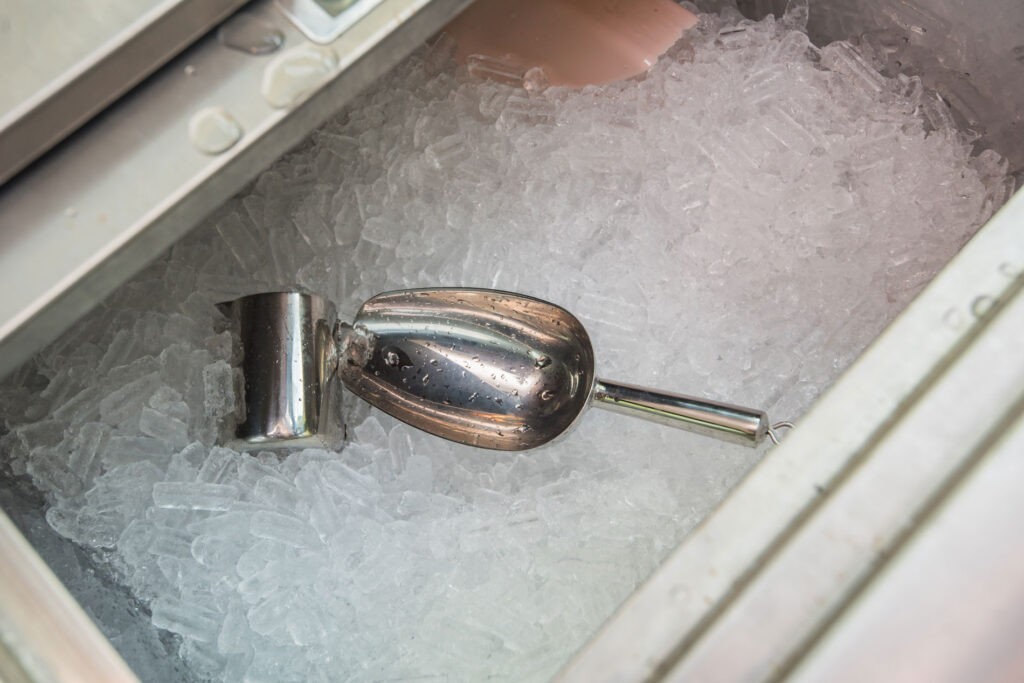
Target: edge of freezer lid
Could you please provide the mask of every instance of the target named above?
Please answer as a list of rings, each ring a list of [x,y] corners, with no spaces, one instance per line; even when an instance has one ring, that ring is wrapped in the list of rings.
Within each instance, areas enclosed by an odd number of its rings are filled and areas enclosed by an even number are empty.
[[[244,12],[278,29],[285,39],[280,51],[265,55],[246,54],[220,44],[215,35],[206,36],[37,162],[0,188],[0,291],[0,379],[65,330],[270,164],[442,27],[469,0],[385,0],[327,46],[312,43],[267,0],[255,0]],[[291,93],[295,98],[284,101],[260,93],[266,70],[288,50],[309,50],[325,56],[323,79]],[[213,155],[199,150],[189,140],[189,123],[202,110],[227,111],[239,129],[238,141]]]

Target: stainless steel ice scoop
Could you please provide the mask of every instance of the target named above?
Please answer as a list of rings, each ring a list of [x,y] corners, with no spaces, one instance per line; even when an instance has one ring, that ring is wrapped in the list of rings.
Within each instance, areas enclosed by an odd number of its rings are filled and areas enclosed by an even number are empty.
[[[235,435],[250,447],[301,446],[311,442],[335,445],[324,433],[336,420],[331,419],[335,372],[347,388],[376,407],[424,431],[460,443],[500,450],[523,450],[542,445],[566,432],[590,404],[753,447],[772,434],[765,412],[724,403],[596,379],[593,348],[584,327],[573,315],[556,305],[527,296],[492,290],[439,288],[380,293],[363,304],[352,325],[334,325],[333,309],[317,296],[295,292],[278,292],[249,296],[228,304],[242,345],[245,386],[245,417]]]
[[[378,295],[363,304],[354,321],[354,332],[372,340],[368,346],[351,345],[341,353],[338,373],[346,387],[378,408],[422,430],[453,441],[498,450],[522,450],[542,445],[561,435],[573,425],[589,404],[750,446],[760,444],[770,427],[764,412],[719,402],[596,379],[593,347],[581,322],[559,306],[527,296],[494,290],[442,288],[391,292]]]

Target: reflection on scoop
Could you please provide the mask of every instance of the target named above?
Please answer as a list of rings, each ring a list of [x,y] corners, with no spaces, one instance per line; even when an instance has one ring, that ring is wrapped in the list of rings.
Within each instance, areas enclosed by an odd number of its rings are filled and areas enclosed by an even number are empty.
[[[347,350],[337,372],[349,390],[378,408],[424,431],[458,442],[497,450],[519,450],[540,446],[567,430],[587,405],[594,380],[594,355],[588,336],[578,320],[562,308],[530,297],[492,290],[456,289],[427,289],[380,293],[363,304],[355,319],[355,329],[372,336],[375,342],[367,358],[352,359]]]
[[[689,28],[696,23],[697,17],[671,0],[478,0],[444,29],[456,42],[456,61],[465,64],[474,58],[501,62],[520,67],[524,73],[532,68],[542,68],[548,84],[575,87],[604,84],[643,73]]]

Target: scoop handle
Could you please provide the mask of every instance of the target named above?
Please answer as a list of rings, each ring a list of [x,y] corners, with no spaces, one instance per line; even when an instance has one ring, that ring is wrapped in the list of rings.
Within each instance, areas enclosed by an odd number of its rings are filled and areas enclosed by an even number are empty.
[[[768,433],[769,423],[765,412],[721,402],[680,394],[662,392],[642,387],[598,379],[595,384],[591,400],[592,404],[598,407],[731,442],[753,447],[758,446]]]

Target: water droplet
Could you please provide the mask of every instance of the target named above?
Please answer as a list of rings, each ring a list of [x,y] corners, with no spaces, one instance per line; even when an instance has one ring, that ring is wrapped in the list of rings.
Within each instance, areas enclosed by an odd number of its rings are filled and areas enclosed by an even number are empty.
[[[387,349],[383,355],[384,359],[384,363],[388,366],[393,367],[398,366],[400,362],[400,357],[397,351],[393,349]]]
[[[544,389],[540,394],[540,398],[545,401],[551,400],[555,395],[555,391],[548,389]]]
[[[339,64],[337,54],[329,47],[304,44],[291,49],[277,56],[265,68],[261,85],[261,93],[268,103],[275,108],[286,108],[295,104],[333,73]]]
[[[239,123],[224,109],[217,107],[209,107],[201,110],[192,116],[188,125],[188,132],[191,142],[199,151],[212,155],[218,154],[232,147],[242,137],[243,131]]]
[[[975,316],[980,318],[990,311],[996,302],[996,301],[993,297],[986,295],[982,295],[975,298],[971,305],[971,311]]]
[[[183,70],[185,75],[189,77],[193,76],[196,72],[196,68],[192,65],[186,65]]]
[[[495,400],[496,404],[500,406],[503,405],[503,400],[500,398],[496,398]]]
[[[437,366],[438,364],[438,360],[435,358],[429,361],[431,365]]]
[[[421,382],[424,385],[428,384],[430,380],[430,376],[429,374],[425,374],[422,378]]]
[[[478,392],[474,392],[467,398],[467,402],[471,402],[475,400],[478,396]]]
[[[945,313],[942,319],[944,324],[951,329],[958,330],[962,328],[965,322],[965,317],[961,311],[955,308],[950,308]]]
[[[1005,262],[999,265],[998,269],[1000,273],[1009,278],[1015,278],[1021,274],[1022,270],[1020,267],[1008,262]]]
[[[285,39],[284,34],[274,26],[248,13],[240,12],[223,23],[218,31],[218,40],[227,47],[254,55],[264,55],[275,51],[281,47]]]
[[[514,405],[517,410],[521,410],[523,408],[523,404],[521,403],[518,403]]]
[[[550,365],[551,361],[550,357],[546,356],[542,356],[537,358],[534,364],[536,368],[544,368]]]

